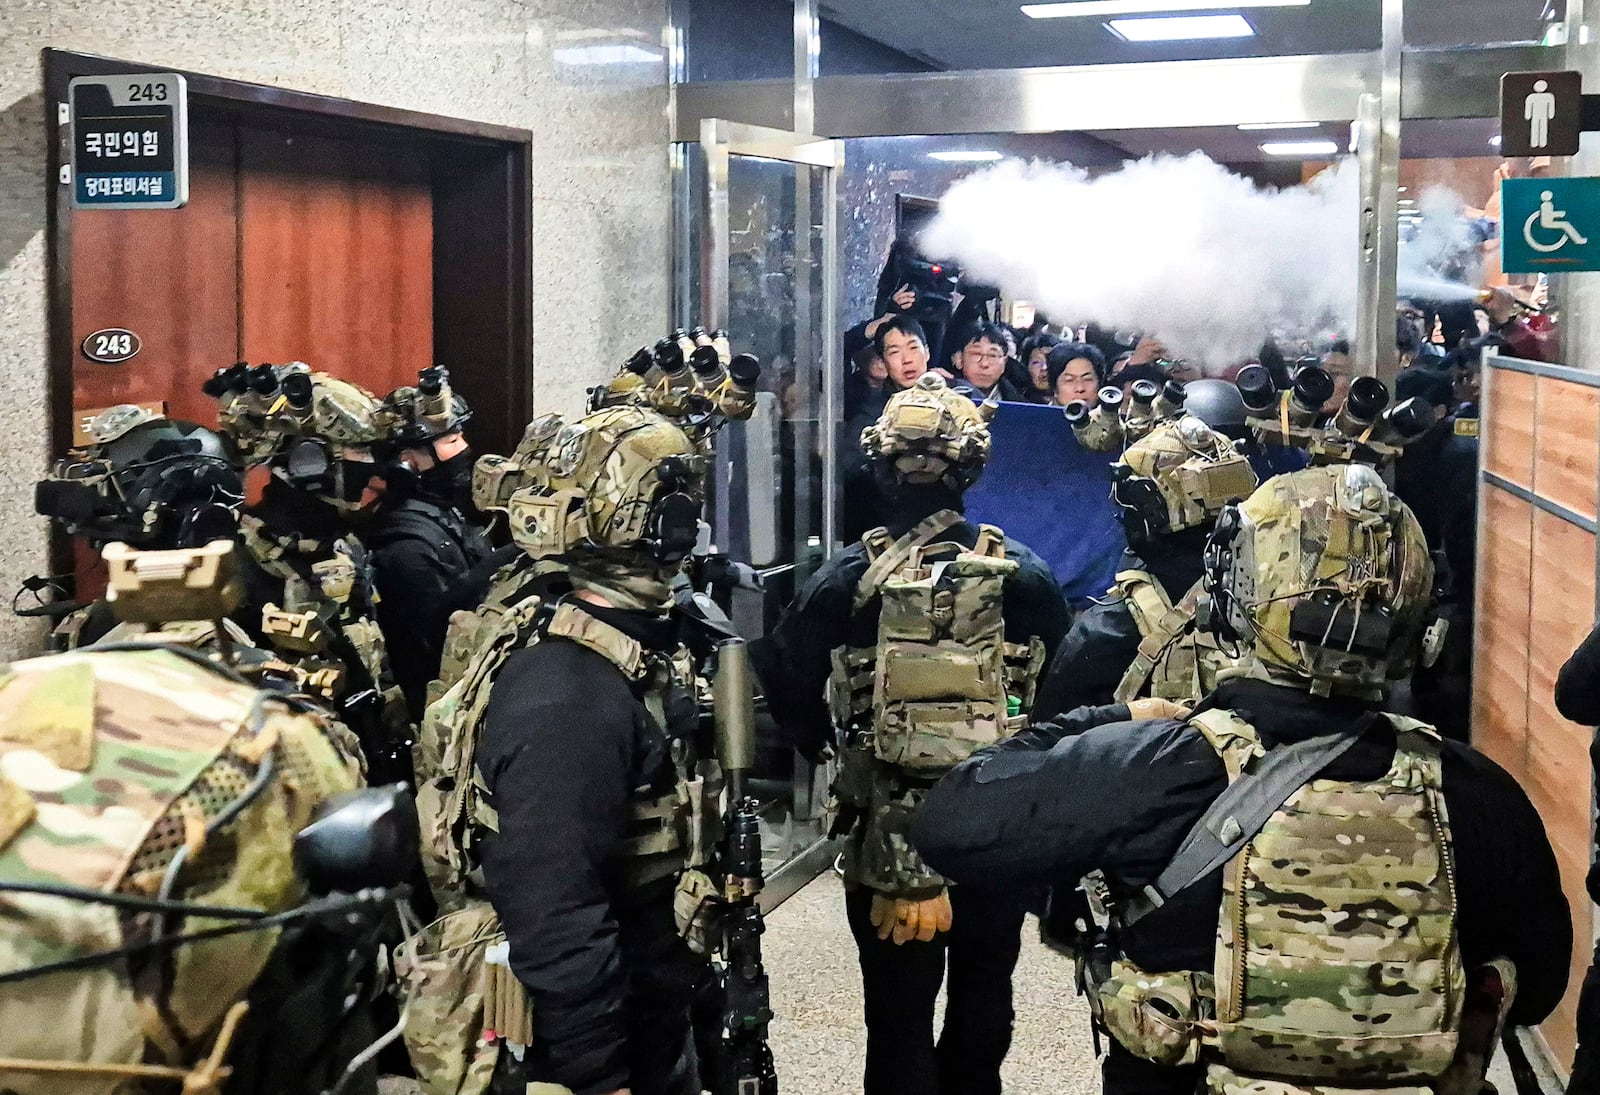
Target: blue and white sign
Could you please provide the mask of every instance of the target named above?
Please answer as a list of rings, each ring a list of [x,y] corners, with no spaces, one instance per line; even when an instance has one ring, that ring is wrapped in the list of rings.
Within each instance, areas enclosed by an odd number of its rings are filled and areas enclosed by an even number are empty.
[[[1501,185],[1501,230],[1503,270],[1508,273],[1540,273],[1600,270],[1600,178],[1577,177],[1573,178],[1505,179]]]
[[[74,207],[172,209],[184,206],[188,199],[189,180],[186,82],[180,74],[144,74],[74,78],[69,85],[71,141],[71,181]]]

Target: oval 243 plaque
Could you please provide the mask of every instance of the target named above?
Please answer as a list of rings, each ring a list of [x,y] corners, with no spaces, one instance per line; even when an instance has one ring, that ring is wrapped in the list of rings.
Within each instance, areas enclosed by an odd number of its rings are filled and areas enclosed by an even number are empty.
[[[142,347],[142,342],[138,335],[131,330],[120,328],[109,328],[93,332],[86,336],[81,344],[81,352],[88,360],[103,364],[117,364],[125,362],[136,356]]]

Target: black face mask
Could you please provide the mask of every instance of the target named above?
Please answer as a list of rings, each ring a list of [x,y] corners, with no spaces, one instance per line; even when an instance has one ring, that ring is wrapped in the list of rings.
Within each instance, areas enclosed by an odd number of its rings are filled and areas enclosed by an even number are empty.
[[[471,485],[476,457],[470,448],[465,448],[447,459],[436,461],[433,467],[417,473],[419,485],[427,494],[465,511],[470,511],[472,507]]]
[[[376,469],[376,465],[369,461],[357,461],[340,459],[342,475],[340,475],[339,495],[344,501],[353,505],[360,502]]]

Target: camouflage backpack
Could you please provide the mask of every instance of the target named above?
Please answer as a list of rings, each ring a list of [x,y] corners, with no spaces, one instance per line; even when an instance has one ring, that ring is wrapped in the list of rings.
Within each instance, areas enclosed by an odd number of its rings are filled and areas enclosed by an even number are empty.
[[[293,841],[320,803],[360,785],[357,763],[330,719],[262,692],[166,648],[71,652],[14,663],[0,670],[0,880],[20,886],[67,886],[144,900],[158,896],[279,913],[300,904],[306,893],[292,863]],[[57,1063],[57,1070],[0,1069],[0,1089],[24,1095],[109,1095],[155,1088],[214,1093],[226,1078],[228,1050],[252,986],[267,964],[279,933],[260,930],[174,948],[163,972],[150,962],[124,959],[0,984],[0,1058]],[[47,893],[12,893],[0,922],[0,975],[135,945],[151,937],[152,915]],[[218,925],[214,919],[172,917],[166,931],[179,935]]]
[[[409,1005],[404,1036],[412,1062],[430,1095],[480,1095],[489,1088],[504,1046],[517,1056],[532,1038],[533,1018],[525,990],[509,969],[509,945],[496,913],[484,898],[479,858],[482,841],[500,826],[475,757],[494,680],[511,654],[552,636],[567,639],[601,654],[624,675],[659,724],[665,726],[662,692],[671,680],[693,681],[693,670],[685,651],[666,665],[628,636],[572,604],[546,602],[534,595],[483,617],[482,643],[457,680],[428,708],[413,752],[424,867],[442,916],[399,949],[395,961]],[[663,795],[635,798],[621,881],[629,887],[643,886],[708,862],[718,832],[720,783],[713,764],[692,771],[683,763],[675,786]]]
[[[1398,737],[1390,769],[1374,780],[1345,782],[1312,777],[1278,805],[1253,837],[1236,822],[1230,835],[1224,818],[1217,840],[1227,846],[1249,839],[1226,865],[1214,966],[1209,973],[1148,973],[1121,959],[1095,993],[1102,1020],[1123,1045],[1138,1056],[1167,1065],[1205,1062],[1213,1095],[1258,1091],[1287,1095],[1349,1087],[1424,1094],[1453,1065],[1462,1021],[1465,979],[1456,932],[1456,899],[1450,829],[1443,798],[1439,738],[1432,726],[1386,714]],[[1223,759],[1232,786],[1287,750],[1265,751],[1254,729],[1230,711],[1206,711],[1190,720]]]
[[[864,541],[870,562],[854,593],[856,611],[881,595],[877,643],[868,649],[842,648],[834,652],[829,699],[838,725],[869,724],[873,753],[879,761],[911,772],[936,775],[1021,726],[1008,709],[1014,699],[1020,710],[1029,706],[1043,657],[1043,642],[1007,647],[1002,612],[1004,581],[1018,566],[1005,558],[1004,533],[986,525],[971,551],[933,540],[962,519],[951,510],[930,517],[896,542],[882,528],[868,534]]]
[[[1175,607],[1160,584],[1146,571],[1132,570],[1116,573],[1114,587],[1134,620],[1141,638],[1137,654],[1119,683],[1113,698],[1120,703],[1147,696],[1173,700],[1191,706],[1210,693],[1217,683],[1218,673],[1237,662],[1221,649],[1212,630],[1197,626],[1197,607],[1204,590],[1202,582],[1196,582]]]
[[[1035,636],[1027,645],[1006,643],[1002,610],[1005,580],[1018,566],[1005,558],[1004,533],[985,525],[971,551],[936,539],[963,519],[951,510],[929,517],[897,541],[881,528],[863,538],[870,565],[857,586],[854,604],[857,612],[881,594],[877,641],[873,647],[836,649],[829,684],[830,713],[847,736],[835,793],[838,804],[864,819],[855,841],[846,850],[846,879],[897,896],[924,893],[949,884],[920,861],[907,836],[925,791],[945,771],[980,748],[1022,728],[1044,660],[1043,642]]]

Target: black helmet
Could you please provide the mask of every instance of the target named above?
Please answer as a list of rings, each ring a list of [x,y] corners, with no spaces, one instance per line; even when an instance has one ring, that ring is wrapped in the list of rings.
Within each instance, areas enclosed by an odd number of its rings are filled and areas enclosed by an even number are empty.
[[[436,439],[462,430],[471,419],[472,412],[466,400],[452,390],[447,369],[435,366],[421,370],[417,385],[398,388],[384,398],[379,415],[389,439],[404,448],[425,445]]]
[[[1246,407],[1237,385],[1218,379],[1200,379],[1187,382],[1185,387],[1184,412],[1197,418],[1213,429],[1236,439],[1246,436]]]
[[[81,536],[97,547],[116,540],[141,548],[164,549],[198,546],[234,535],[243,498],[243,480],[216,433],[194,423],[168,419],[133,406],[119,406],[99,415],[87,428],[92,442],[57,461],[48,477],[35,485],[35,511],[61,522],[70,534]]]

